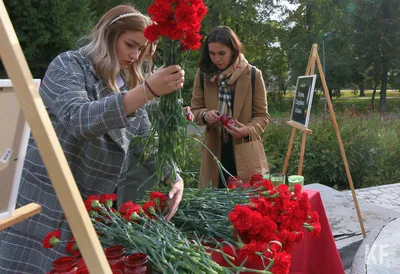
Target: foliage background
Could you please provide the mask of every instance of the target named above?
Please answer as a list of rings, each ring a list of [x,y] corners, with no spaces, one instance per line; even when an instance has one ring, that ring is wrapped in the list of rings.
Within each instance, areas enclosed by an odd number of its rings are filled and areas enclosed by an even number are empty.
[[[326,74],[327,82],[335,104],[340,104],[344,89],[349,89],[359,96],[365,96],[367,90],[372,90],[372,95],[355,106],[362,106],[359,115],[368,117],[361,120],[350,115],[351,104],[339,111],[338,119],[354,182],[358,187],[372,183],[395,182],[399,177],[398,167],[400,151],[399,112],[393,100],[387,100],[387,89],[395,90],[390,94],[399,94],[400,76],[400,0],[365,1],[359,0],[204,0],[209,10],[203,24],[201,33],[205,36],[212,27],[222,24],[230,26],[238,35],[245,46],[247,59],[262,71],[268,93],[268,102],[273,121],[263,136],[268,157],[273,168],[278,171],[282,166],[290,134],[290,130],[279,117],[287,117],[291,103],[291,92],[298,76],[303,75],[312,43],[325,44]],[[78,40],[87,34],[102,14],[118,4],[131,3],[143,13],[152,1],[148,0],[125,1],[117,0],[54,0],[50,1],[28,0],[6,0],[5,4],[34,77],[42,79],[50,61],[63,51],[78,48]],[[348,186],[331,122],[326,117],[312,114],[314,119],[310,125],[314,133],[307,141],[304,172],[310,182],[317,182],[341,188]],[[192,52],[186,65],[185,85],[182,93],[185,105],[190,105],[191,93],[199,52]],[[199,166],[199,149],[194,145],[188,152],[193,161],[188,161],[187,171],[188,181],[195,182]],[[296,173],[299,146],[297,138],[288,173]],[[313,113],[321,113],[321,83],[318,83],[314,102]],[[0,78],[7,78],[5,71],[0,62]],[[323,33],[332,32],[323,40]],[[319,52],[322,59],[321,48]]]

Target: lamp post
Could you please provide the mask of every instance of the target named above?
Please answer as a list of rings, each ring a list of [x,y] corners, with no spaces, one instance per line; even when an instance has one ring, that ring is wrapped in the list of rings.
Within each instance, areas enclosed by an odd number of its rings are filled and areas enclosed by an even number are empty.
[[[322,39],[323,56],[323,72],[326,80],[325,60],[325,38],[327,38],[327,37],[332,35],[332,32],[326,32],[328,33],[324,33]],[[326,97],[324,92],[324,114],[326,115],[327,106],[326,101]]]

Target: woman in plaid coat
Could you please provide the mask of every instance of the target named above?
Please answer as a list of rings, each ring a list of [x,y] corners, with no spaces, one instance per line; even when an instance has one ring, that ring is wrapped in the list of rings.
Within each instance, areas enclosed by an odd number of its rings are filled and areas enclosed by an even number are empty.
[[[118,197],[123,197],[125,176],[132,160],[140,154],[140,147],[131,148],[129,144],[135,136],[148,134],[151,125],[144,104],[156,96],[163,95],[182,88],[184,80],[184,71],[178,66],[171,66],[157,70],[144,81],[141,71],[141,66],[145,49],[149,44],[142,32],[151,23],[149,19],[130,6],[114,7],[102,17],[93,30],[90,43],[76,51],[68,51],[55,58],[49,66],[40,89],[40,93],[83,199],[90,195],[116,192]],[[32,136],[28,146],[17,203],[17,208],[34,201],[42,206],[42,212],[0,233],[0,273],[44,273],[50,270],[52,261],[65,254],[65,246],[58,246],[53,249],[43,249],[42,241],[47,233],[59,228],[67,241],[71,237],[70,230]],[[174,183],[170,194],[170,211],[166,218],[171,218],[180,202],[183,190],[183,182],[181,178],[174,178]],[[155,160],[150,158],[143,164],[149,169],[155,171]]]

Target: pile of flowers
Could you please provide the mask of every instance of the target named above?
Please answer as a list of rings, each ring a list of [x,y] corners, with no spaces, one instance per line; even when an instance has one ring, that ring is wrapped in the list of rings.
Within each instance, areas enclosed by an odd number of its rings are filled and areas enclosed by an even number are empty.
[[[264,180],[259,184],[248,189],[238,188],[233,190],[193,189],[186,189],[182,203],[172,222],[167,222],[163,216],[167,210],[167,197],[163,192],[151,191],[147,200],[140,203],[126,202],[118,210],[113,207],[116,198],[115,194],[108,194],[91,196],[84,202],[103,246],[122,245],[128,250],[147,254],[154,270],[163,273],[267,273],[289,273],[291,257],[290,253],[294,245],[303,239],[303,227],[318,237],[321,229],[317,213],[311,212],[307,194],[301,191],[300,184],[290,189],[285,185],[281,185],[274,189],[270,181]],[[62,242],[60,231],[53,231],[43,241],[44,248],[51,248]],[[74,256],[79,256],[79,248],[72,238],[67,244],[67,251]]]
[[[222,265],[242,265],[250,267],[259,266],[274,273],[288,273],[290,268],[290,253],[294,245],[302,240],[304,230],[311,232],[313,236],[319,236],[321,229],[318,213],[310,211],[310,207],[307,193],[303,192],[300,184],[290,188],[286,184],[274,188],[270,180],[263,180],[255,185],[244,189],[220,190],[216,191],[211,189],[199,190],[185,190],[184,198],[173,222],[184,231],[194,231],[200,235],[206,235],[209,242],[220,247],[224,254],[229,254],[234,260],[225,259],[221,260],[221,256],[216,256],[218,262]],[[220,238],[226,243],[221,243]]]
[[[264,180],[263,186],[256,191],[248,204],[243,204],[236,205],[232,211],[228,213],[228,217],[234,229],[235,234],[239,242],[238,246],[232,250],[229,246],[223,247],[225,252],[232,255],[236,252],[234,264],[239,265],[246,261],[249,263],[254,263],[258,265],[264,265],[268,262],[275,261],[280,263],[272,265],[271,269],[273,273],[288,273],[291,258],[290,253],[295,243],[299,243],[303,237],[303,227],[310,231],[315,236],[319,236],[321,229],[317,212],[310,212],[310,207],[307,193],[301,192],[301,185],[295,185],[292,192],[289,190],[288,186],[283,184],[274,189],[272,183],[268,180]],[[260,257],[258,254],[264,254]]]
[[[152,192],[148,201],[143,204],[138,204],[130,201],[125,203],[117,210],[112,207],[116,198],[114,194],[90,196],[85,202],[86,207],[91,217],[95,229],[103,246],[107,247],[115,245],[120,245],[124,246],[126,250],[137,253],[146,253],[152,265],[153,270],[160,273],[235,273],[239,271],[253,271],[244,267],[229,266],[229,267],[222,266],[213,260],[211,256],[211,251],[219,253],[224,251],[214,249],[202,244],[201,238],[195,233],[188,235],[184,234],[171,223],[166,221],[163,216],[163,212],[166,208],[166,198],[165,194],[158,192]],[[60,231],[53,231],[47,235],[43,242],[43,247],[50,248],[62,243]],[[79,257],[79,248],[72,239],[66,250],[73,255]],[[222,256],[232,259],[227,253]],[[254,273],[269,273],[271,272],[258,271]]]

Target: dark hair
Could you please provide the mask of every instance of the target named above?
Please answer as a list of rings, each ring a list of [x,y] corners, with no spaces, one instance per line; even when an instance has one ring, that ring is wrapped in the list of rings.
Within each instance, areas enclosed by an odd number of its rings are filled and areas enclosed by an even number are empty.
[[[225,26],[217,26],[211,30],[206,39],[204,43],[201,51],[201,55],[199,60],[198,65],[201,71],[207,74],[214,73],[218,71],[218,67],[213,63],[210,57],[208,44],[213,42],[217,42],[230,48],[233,52],[232,56],[231,63],[235,62],[239,55],[239,53],[243,53],[244,49],[242,44],[237,36],[229,27]]]

